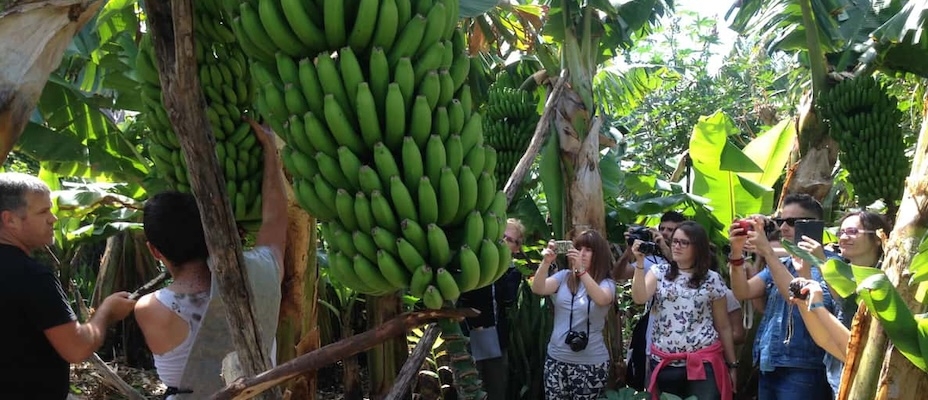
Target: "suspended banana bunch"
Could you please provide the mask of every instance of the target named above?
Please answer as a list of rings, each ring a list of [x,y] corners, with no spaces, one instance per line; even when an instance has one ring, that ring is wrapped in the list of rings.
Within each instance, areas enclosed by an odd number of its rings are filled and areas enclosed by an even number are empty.
[[[250,127],[242,118],[250,109],[255,95],[246,59],[228,22],[231,18],[220,7],[218,0],[195,1],[194,27],[195,49],[201,88],[208,106],[206,113],[216,140],[216,151],[224,177],[236,220],[250,230],[257,226],[261,215],[261,187],[263,163],[262,149]],[[162,103],[161,86],[157,72],[150,34],[146,34],[142,39],[137,64],[141,85],[142,98],[146,108],[144,117],[151,130],[149,152],[159,174],[173,187],[182,192],[190,192],[186,163]]]
[[[902,197],[905,178],[909,168],[909,161],[904,154],[905,148],[900,121],[902,116],[895,97],[889,95],[882,86],[871,77],[859,77],[844,80],[822,95],[817,103],[825,119],[830,122],[832,136],[840,146],[839,158],[849,174],[848,179],[853,185],[861,205],[868,205],[882,198],[888,204],[892,204]]]
[[[323,236],[330,245],[330,272],[345,285],[365,294],[381,295],[406,289],[433,310],[457,299],[460,293],[489,285],[505,272],[510,260],[509,250],[500,240],[505,229],[506,199],[495,179],[496,152],[484,143],[481,114],[476,113],[467,81],[470,65],[462,32],[456,28],[459,0],[319,0],[315,1],[283,0],[241,3],[233,27],[251,61],[251,72],[258,87],[257,110],[287,143],[281,158],[294,179],[294,190],[302,207],[322,221]]]
[[[531,93],[518,88],[519,83],[513,81],[509,72],[504,71],[490,87],[488,94],[488,101],[485,108],[484,131],[487,143],[497,151],[497,180],[500,190],[506,184],[516,165],[525,153],[540,117],[537,112],[537,102]]]

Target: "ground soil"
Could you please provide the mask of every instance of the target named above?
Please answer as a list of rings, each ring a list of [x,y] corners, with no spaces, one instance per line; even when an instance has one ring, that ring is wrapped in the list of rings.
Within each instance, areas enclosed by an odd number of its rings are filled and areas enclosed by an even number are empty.
[[[71,379],[72,393],[68,400],[101,400],[120,399],[124,398],[119,392],[106,386],[101,376],[89,362],[72,365],[71,370]],[[125,381],[147,399],[160,400],[167,387],[159,380],[155,370],[138,369],[125,366],[115,363],[106,363]],[[342,400],[341,372],[340,365],[334,365],[319,371],[318,380],[317,400]],[[362,384],[368,388],[366,374],[362,368]]]

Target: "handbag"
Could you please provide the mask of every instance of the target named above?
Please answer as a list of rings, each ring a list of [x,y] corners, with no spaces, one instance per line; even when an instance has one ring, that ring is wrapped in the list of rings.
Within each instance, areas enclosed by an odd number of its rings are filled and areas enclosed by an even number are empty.
[[[471,354],[475,361],[479,361],[494,358],[501,357],[502,353],[496,324],[498,324],[496,306],[495,287],[491,287],[491,291],[493,299],[494,325],[487,327],[469,328],[469,345]]]

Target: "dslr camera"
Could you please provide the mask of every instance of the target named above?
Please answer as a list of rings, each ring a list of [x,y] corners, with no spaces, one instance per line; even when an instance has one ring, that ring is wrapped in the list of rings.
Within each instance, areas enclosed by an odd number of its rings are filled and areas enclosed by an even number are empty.
[[[586,332],[581,332],[570,330],[567,334],[565,341],[572,351],[577,352],[583,351],[587,347],[588,343],[588,336]]]
[[[627,244],[630,248],[633,245],[635,240],[641,240],[642,242],[639,246],[638,251],[645,255],[660,255],[660,247],[654,242],[652,233],[647,227],[637,226],[630,229]]]

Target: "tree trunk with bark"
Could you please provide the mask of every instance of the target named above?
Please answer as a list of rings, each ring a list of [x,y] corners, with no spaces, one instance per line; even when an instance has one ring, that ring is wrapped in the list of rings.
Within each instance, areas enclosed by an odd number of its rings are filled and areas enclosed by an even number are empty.
[[[402,367],[408,355],[407,340],[405,336],[395,337],[380,344],[368,351],[368,367],[370,382],[370,399],[382,399],[390,390],[398,372]],[[368,296],[367,301],[368,323],[368,329],[374,329],[402,314],[402,300],[399,294],[390,294],[383,296]]]
[[[916,287],[908,284],[912,274],[908,268],[923,236],[928,228],[928,105],[923,111],[924,117],[910,173],[896,219],[893,231],[885,245],[884,271],[910,309],[919,314],[924,307],[916,298]],[[841,399],[872,398],[878,400],[909,400],[922,399],[928,391],[928,374],[918,368],[890,345],[887,352],[885,334],[877,321],[871,321],[868,333],[869,339],[862,344],[863,348],[849,348],[849,354],[862,353],[861,360],[849,360],[857,365],[846,366],[842,380]],[[875,365],[880,365],[878,380],[874,380]],[[855,329],[851,335],[861,335],[860,329]],[[864,313],[858,313],[854,320],[862,318]],[[859,323],[861,327],[867,324]]]
[[[219,294],[227,306],[231,336],[243,371],[246,376],[254,376],[270,368],[270,355],[259,346],[261,342],[252,304],[242,250],[242,244],[236,227],[224,181],[215,151],[215,140],[205,113],[206,103],[200,87],[194,48],[193,23],[193,6],[191,0],[145,2],[147,21],[152,37],[163,94],[164,105],[177,135],[189,170],[191,188],[199,207],[209,254],[208,265],[219,283]]]
[[[50,75],[60,64],[64,50],[69,46],[74,36],[96,13],[103,2],[82,0],[0,0],[0,164],[4,163],[9,153],[21,135]]]

